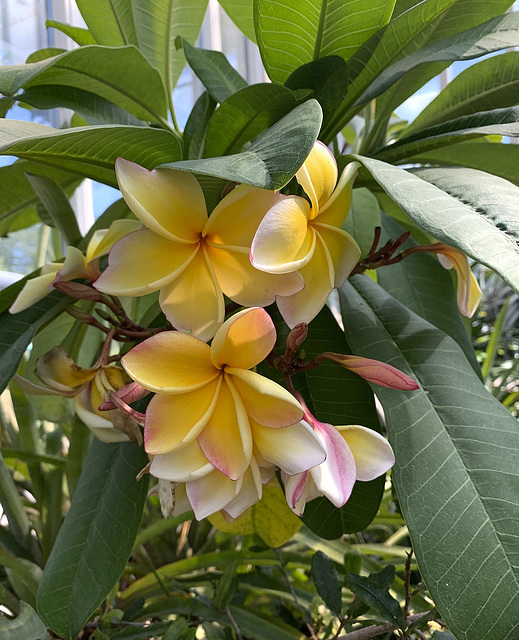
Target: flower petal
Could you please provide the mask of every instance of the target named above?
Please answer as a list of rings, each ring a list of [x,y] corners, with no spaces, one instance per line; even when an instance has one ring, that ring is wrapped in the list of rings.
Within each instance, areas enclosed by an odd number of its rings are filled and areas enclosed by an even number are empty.
[[[198,241],[207,219],[207,211],[202,190],[195,177],[191,173],[162,168],[149,171],[136,164],[118,157],[116,164],[116,170],[119,187],[124,198],[130,208],[145,226],[165,238],[183,243],[192,243]]]
[[[457,296],[458,306],[462,314],[468,317],[472,317],[478,306],[481,299],[482,293],[477,280],[471,270],[467,256],[463,252],[442,243],[436,243],[434,246],[441,264],[448,269],[454,267],[457,274]]]
[[[346,280],[360,259],[361,251],[357,243],[351,235],[339,228],[315,223],[314,227],[322,240],[325,243],[330,255],[334,271],[334,287],[339,288],[343,286]]]
[[[248,467],[252,453],[252,438],[248,418],[242,403],[228,376],[225,376],[215,408],[206,426],[198,437],[200,446],[209,461],[224,474],[233,480],[240,478]]]
[[[291,476],[291,475],[282,474],[287,502],[290,508],[299,516],[303,515],[304,510],[306,503],[323,495],[317,488],[309,472],[303,472],[303,473]]]
[[[254,442],[263,459],[275,465],[288,474],[293,475],[301,473],[324,462],[326,455],[318,438],[308,424],[302,421],[284,428],[274,430],[259,424],[251,419],[251,426]]]
[[[271,273],[287,273],[298,270],[308,262],[312,257],[315,245],[315,238],[312,229],[308,227],[308,222],[310,211],[307,201],[297,196],[286,196],[272,207],[267,213],[260,224],[252,242],[250,257],[253,266],[259,270]]]
[[[311,220],[318,215],[320,209],[330,197],[335,187],[337,180],[337,166],[333,155],[329,149],[320,141],[316,141],[312,150],[302,166],[296,174],[296,179],[310,198],[312,205]]]
[[[9,309],[10,314],[15,314],[25,310],[48,295],[53,289],[53,283],[57,273],[63,265],[52,263],[47,266],[52,266],[56,270],[52,270],[47,273],[38,276],[27,281]]]
[[[211,359],[215,367],[222,367],[226,365],[236,368],[250,369],[266,358],[276,343],[276,332],[272,320],[266,311],[261,308],[254,308],[244,310],[232,316],[220,327],[211,344]]]
[[[319,212],[319,223],[326,224],[337,227],[341,227],[348,214],[351,207],[352,199],[353,184],[357,175],[359,164],[355,162],[347,165],[342,173],[336,188],[329,200],[322,206]]]
[[[240,490],[242,482],[241,478],[237,481],[231,480],[223,474],[216,470],[204,477],[192,482],[189,482],[186,486],[186,493],[195,514],[196,519],[200,520],[222,509],[233,500]]]
[[[391,447],[387,441],[378,433],[365,427],[356,425],[349,425],[336,427],[346,442],[353,455],[355,460],[356,474],[357,479],[361,481],[369,481],[374,479],[387,472],[395,464],[395,458]]]
[[[95,410],[96,400],[92,400],[93,385],[90,384],[74,397],[75,410],[78,416],[97,438],[103,442],[109,443],[116,442],[129,442],[128,436],[120,430],[114,428],[113,424],[107,417],[103,417]],[[108,417],[111,412],[105,412]]]
[[[96,373],[96,368],[85,369],[78,366],[68,354],[62,346],[54,347],[37,361],[35,373],[41,380],[51,388],[60,391],[68,391],[74,389],[80,390],[84,386],[93,378]]]
[[[80,250],[73,246],[67,246],[65,261],[58,272],[56,279],[57,280],[69,281],[78,278],[89,278],[89,273],[85,257]]]
[[[142,223],[138,220],[126,219],[121,219],[113,222],[108,229],[100,229],[94,232],[88,244],[86,252],[86,261],[89,263],[105,254],[109,252],[115,242],[131,232],[138,230],[142,227]]]
[[[331,257],[326,247],[316,233],[317,240],[314,254],[311,261],[301,269],[300,273],[305,283],[305,289],[291,296],[275,298],[277,305],[286,323],[291,328],[302,322],[309,324],[312,319],[316,316],[323,307],[334,287],[334,271]]]
[[[183,244],[166,239],[147,229],[141,229],[125,236],[115,243],[109,255],[109,266],[101,275],[94,285],[99,290],[113,295],[132,296],[139,296],[162,288],[179,276],[196,256],[199,248],[199,244]]]
[[[220,373],[211,363],[209,346],[200,340],[186,333],[171,331],[157,334],[140,343],[123,357],[121,363],[129,375],[145,388],[155,392],[170,394],[179,393],[185,393],[202,387],[216,378]]]
[[[325,450],[327,456],[324,463],[310,470],[310,474],[314,481],[318,490],[323,494],[337,507],[342,507],[348,500],[356,480],[356,468],[354,456],[344,438],[334,426],[314,420],[313,427]]]
[[[224,247],[215,245],[207,247],[208,255],[223,293],[242,306],[249,307],[259,306],[264,307],[273,303],[277,295],[290,295],[302,289],[304,285],[302,278],[297,272],[282,274],[272,274],[261,271],[253,267],[250,261],[248,249],[243,253]]]
[[[173,326],[182,331],[191,331],[193,335],[205,341],[212,338],[225,317],[225,310],[223,296],[204,247],[195,257],[181,275],[162,290],[159,297],[159,303],[164,313]]]
[[[225,372],[232,377],[232,380],[249,416],[254,420],[267,427],[277,429],[293,425],[301,420],[303,416],[303,411],[301,406],[291,393],[273,381],[252,371],[228,367]]]
[[[241,486],[239,491],[235,498],[225,505],[224,510],[233,519],[237,518],[247,509],[259,501],[262,496],[262,484],[260,470],[253,456],[249,467],[243,476]]]
[[[418,389],[419,385],[411,378],[396,368],[384,362],[358,356],[330,353],[326,353],[327,358],[334,361],[372,383],[389,388],[409,391]]]
[[[198,389],[187,393],[171,395],[156,394],[151,400],[146,410],[144,433],[145,450],[149,454],[159,454],[180,448],[195,439],[206,425],[213,411],[217,400],[221,382],[221,376],[217,379]]]
[[[284,197],[278,193],[243,184],[238,186],[222,199],[212,212],[206,224],[203,234],[210,241],[218,244],[249,248],[259,224],[269,209],[277,202]]]
[[[210,473],[214,468],[209,462],[203,453],[197,441],[195,440],[182,449],[154,456],[150,466],[150,472],[153,476],[175,482],[186,482],[196,480]]]

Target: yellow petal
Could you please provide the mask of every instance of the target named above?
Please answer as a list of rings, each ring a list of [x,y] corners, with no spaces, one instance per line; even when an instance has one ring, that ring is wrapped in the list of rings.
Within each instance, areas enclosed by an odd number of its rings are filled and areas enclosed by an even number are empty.
[[[308,222],[310,211],[307,201],[297,196],[286,196],[272,207],[265,216],[259,226],[251,246],[251,262],[255,268],[271,273],[286,273],[300,269],[311,259],[315,245],[315,237],[312,229],[308,227]]]
[[[90,274],[88,270],[86,260],[82,252],[74,246],[68,246],[67,248],[65,261],[58,273],[57,279],[65,281],[69,281],[78,278],[88,278]]]
[[[27,281],[22,289],[9,309],[10,314],[14,314],[23,311],[44,298],[53,290],[53,283],[57,273],[63,265],[52,263],[47,266],[52,266],[55,270],[50,271]]]
[[[274,325],[268,313],[262,307],[244,310],[232,316],[220,327],[213,340],[211,347],[211,358],[215,367],[222,367],[226,365],[236,368],[245,369],[250,369],[266,358],[276,343],[276,333]]]
[[[249,416],[262,425],[276,429],[292,425],[301,420],[303,416],[303,411],[301,406],[291,393],[273,381],[254,372],[243,369],[237,369],[228,367],[225,372],[230,375]]]
[[[442,243],[438,243],[435,245],[439,261],[447,269],[454,267],[457,274],[457,296],[458,306],[462,314],[468,317],[472,317],[478,306],[481,299],[482,293],[477,280],[471,270],[467,256],[459,250]]]
[[[357,243],[351,235],[339,228],[331,226],[314,223],[314,227],[325,244],[329,252],[332,261],[334,272],[334,287],[338,288],[343,286],[346,280],[360,259],[361,251]]]
[[[170,284],[161,290],[159,298],[160,305],[164,313],[173,326],[182,331],[190,331],[195,336],[205,341],[212,338],[225,317],[225,307],[222,293],[204,247],[195,257],[181,275]]]
[[[201,388],[216,378],[220,373],[211,363],[209,346],[197,338],[182,332],[171,331],[157,334],[140,343],[124,356],[121,362],[128,374],[143,387],[151,391],[168,394],[183,393]]]
[[[263,459],[277,466],[283,471],[291,475],[301,473],[324,462],[326,455],[317,437],[309,425],[304,422],[299,422],[291,426],[274,430],[259,424],[251,419],[251,427],[254,441]]]
[[[330,151],[323,143],[316,141],[312,150],[302,166],[296,174],[296,178],[310,198],[312,205],[311,219],[317,216],[321,207],[325,204],[330,197],[335,187],[337,180],[337,166],[333,155]]]
[[[215,245],[206,247],[208,255],[223,293],[238,304],[247,307],[259,306],[264,307],[274,303],[276,295],[290,295],[302,289],[304,285],[302,279],[297,272],[284,274],[274,274],[266,273],[254,268],[250,261],[248,249],[243,253]]]
[[[56,346],[43,356],[38,359],[35,372],[40,379],[52,389],[67,391],[74,389],[78,389],[78,391],[92,379],[96,373],[97,368],[86,369],[79,367],[67,353],[63,347]]]
[[[202,450],[209,461],[218,469],[228,477],[233,480],[240,478],[248,467],[252,453],[252,440],[248,418],[242,403],[228,376],[225,376],[215,408],[207,424],[199,436],[198,441]]]
[[[340,179],[334,192],[330,198],[320,209],[318,222],[338,227],[342,225],[348,214],[351,207],[353,184],[356,177],[359,164],[354,162],[347,165],[343,171]]]
[[[216,470],[200,479],[190,482],[186,486],[186,493],[195,514],[196,519],[200,520],[222,509],[233,500],[240,490],[242,483],[241,477],[238,481],[234,481]]]
[[[138,296],[155,291],[165,286],[178,277],[195,257],[198,251],[198,244],[183,244],[167,240],[149,230],[142,229],[131,233],[125,236],[114,245],[109,256],[109,266],[95,283],[95,287],[99,290],[113,295],[132,296]]]
[[[109,252],[114,243],[129,233],[138,230],[142,227],[142,223],[137,220],[122,219],[114,221],[108,229],[101,229],[94,232],[87,246],[86,256],[87,264],[94,260]]]
[[[114,428],[113,423],[106,417],[102,417],[95,410],[94,404],[99,399],[97,395],[92,396],[93,386],[91,384],[86,387],[74,398],[75,410],[78,416],[97,438],[103,442],[109,443],[116,442],[129,442],[128,436],[121,431]],[[109,416],[111,412],[105,412],[105,416]]]
[[[145,449],[148,454],[161,454],[172,450],[181,448],[196,438],[208,422],[216,404],[221,383],[221,377],[196,390],[181,394],[169,395],[157,394],[151,400],[146,410],[144,433],[144,439]]]
[[[277,298],[276,303],[286,323],[291,328],[302,322],[309,323],[321,310],[334,287],[334,271],[331,257],[322,240],[318,236],[314,254],[311,261],[300,271],[305,283],[305,289],[291,296]]]
[[[381,435],[374,431],[365,427],[356,425],[349,425],[336,427],[346,442],[354,457],[356,470],[356,479],[363,481],[369,481],[383,474],[391,468],[395,462],[394,454],[390,445]]]
[[[189,482],[202,477],[210,473],[214,468],[208,461],[201,450],[196,439],[182,449],[154,456],[150,468],[150,472],[153,476],[174,482]]]
[[[130,208],[146,227],[166,238],[179,242],[192,243],[198,241],[207,219],[207,211],[202,190],[196,179],[192,174],[165,168],[149,171],[134,163],[118,158],[116,162],[116,170],[119,187],[124,198]]]
[[[206,224],[203,234],[210,241],[219,244],[249,248],[259,224],[269,209],[283,197],[278,193],[246,185],[239,185],[223,198],[213,211]]]

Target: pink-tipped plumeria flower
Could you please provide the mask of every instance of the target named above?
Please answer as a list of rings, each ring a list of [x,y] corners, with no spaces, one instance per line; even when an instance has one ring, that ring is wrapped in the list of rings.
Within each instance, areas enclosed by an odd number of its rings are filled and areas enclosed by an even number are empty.
[[[419,385],[410,377],[394,367],[386,363],[372,359],[357,356],[325,352],[316,357],[316,361],[330,360],[334,361],[368,381],[375,384],[389,388],[401,390],[410,391],[418,389]]]
[[[440,242],[432,245],[431,250],[437,253],[440,264],[447,269],[455,268],[457,276],[457,298],[458,306],[462,314],[468,317],[472,317],[478,306],[482,296],[482,292],[476,279],[470,267],[469,261],[466,255],[459,250]]]
[[[125,414],[116,409],[109,411],[100,411],[99,406],[108,399],[110,393],[125,386],[128,380],[124,371],[116,366],[104,366],[101,358],[93,367],[86,369],[78,366],[62,347],[57,346],[39,359],[36,368],[36,374],[47,386],[37,385],[19,376],[15,376],[15,382],[27,393],[35,395],[56,395],[74,397],[75,410],[78,416],[99,440],[106,442],[119,442],[142,439],[138,425]]]
[[[335,426],[320,422],[306,410],[305,419],[310,423],[321,442],[326,453],[326,460],[320,465],[300,474],[290,476],[282,473],[288,505],[298,516],[303,514],[306,503],[320,496],[325,496],[339,509],[348,501],[356,481],[370,481],[383,474],[393,466],[395,461],[393,452],[389,444],[381,435],[370,429],[359,425]]]
[[[312,430],[301,421],[303,410],[297,400],[287,391],[274,382],[250,370],[268,356],[276,341],[276,332],[270,316],[261,308],[245,309],[228,319],[217,332],[210,347],[199,339],[182,332],[163,332],[151,337],[135,347],[121,361],[130,376],[145,388],[155,393],[146,410],[144,438],[146,452],[153,455],[152,474],[176,482],[186,482],[203,477],[215,468],[231,480],[240,479],[251,464],[254,445],[264,460],[279,467],[289,474],[298,473],[324,461],[324,452]]]
[[[277,298],[276,302],[284,319],[291,328],[302,322],[309,323],[321,310],[334,287],[341,287],[359,260],[360,248],[351,236],[340,228],[351,207],[353,183],[357,173],[358,163],[352,163],[346,166],[337,184],[337,165],[329,149],[320,142],[316,142],[309,156],[296,174],[297,179],[310,199],[310,204],[306,199],[296,196],[285,196],[273,205],[263,219],[254,237],[251,248],[251,262],[259,270],[275,274],[285,274],[299,270],[305,284],[303,291]]]
[[[250,244],[260,222],[268,209],[281,198],[280,194],[241,184],[222,199],[209,218],[202,189],[193,175],[171,169],[156,169],[150,172],[136,164],[119,158],[116,163],[118,183],[126,202],[146,227],[121,239],[110,252],[108,268],[95,284],[99,290],[114,295],[137,297],[160,289],[159,303],[166,317],[176,329],[189,332],[205,341],[213,337],[225,316],[223,293],[241,306],[266,306],[274,302],[276,295],[288,296],[304,287],[302,279],[295,273],[278,276],[263,273],[253,268],[249,260]]]
[[[125,235],[140,228],[141,224],[134,220],[117,220],[107,229],[96,230],[89,241],[85,255],[77,248],[73,246],[68,246],[64,263],[47,263],[42,267],[40,275],[27,281],[8,311],[13,314],[21,312],[42,299],[52,292],[56,283],[61,282],[67,282],[77,279],[86,279],[94,282],[99,276],[99,259],[110,250],[113,244]]]

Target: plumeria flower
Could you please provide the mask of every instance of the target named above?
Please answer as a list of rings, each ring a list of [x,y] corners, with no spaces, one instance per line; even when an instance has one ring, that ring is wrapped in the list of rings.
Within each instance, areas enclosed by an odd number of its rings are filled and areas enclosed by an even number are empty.
[[[325,496],[339,509],[348,501],[356,480],[369,481],[383,474],[393,466],[395,461],[393,452],[388,442],[375,431],[359,425],[335,426],[320,422],[306,410],[305,418],[312,426],[326,452],[326,460],[318,466],[297,475],[282,474],[288,506],[298,515],[302,515],[307,502],[321,496]]]
[[[277,193],[241,184],[222,199],[209,218],[202,189],[192,174],[165,168],[149,171],[136,164],[119,158],[115,164],[120,189],[128,205],[146,227],[116,242],[109,256],[109,267],[94,285],[102,292],[122,296],[138,296],[160,290],[159,303],[167,319],[179,330],[188,331],[205,341],[213,337],[225,314],[223,293],[241,306],[266,306],[274,302],[276,295],[289,296],[304,287],[300,276],[295,273],[277,276],[260,272],[252,267],[249,260],[250,245],[260,221],[269,208],[282,197]]]
[[[108,252],[114,243],[122,237],[141,226],[139,222],[134,220],[117,220],[107,229],[98,230],[93,234],[86,251],[85,255],[77,248],[73,246],[68,246],[64,263],[47,263],[42,267],[40,275],[27,281],[10,308],[10,313],[17,313],[26,309],[50,294],[57,282],[67,282],[77,279],[86,279],[92,281],[96,280],[100,275],[99,266],[99,258]]]
[[[109,411],[101,411],[97,408],[109,397],[110,392],[123,387],[128,381],[124,370],[114,366],[103,366],[101,359],[92,367],[87,369],[78,366],[62,347],[56,346],[37,361],[36,374],[47,386],[37,385],[17,375],[15,380],[23,390],[32,395],[56,395],[74,397],[75,409],[78,416],[93,433],[96,437],[104,442],[119,442],[142,439],[138,425],[125,414],[116,409]]]
[[[359,260],[360,248],[351,236],[340,228],[350,209],[352,198],[352,186],[357,173],[358,163],[352,163],[346,166],[337,184],[338,172],[334,157],[324,144],[316,142],[309,156],[296,174],[296,178],[310,199],[310,204],[306,199],[296,196],[283,197],[271,207],[259,226],[251,246],[251,263],[259,270],[274,274],[285,274],[299,270],[305,284],[303,291],[277,298],[276,302],[284,319],[291,328],[302,322],[308,323],[318,314],[334,287],[341,287]]]
[[[261,307],[245,310],[229,318],[217,332],[210,347],[198,338],[182,332],[163,332],[149,338],[132,349],[121,361],[130,376],[143,387],[155,393],[147,408],[144,429],[144,439],[146,452],[154,456],[151,471],[154,475],[176,482],[186,482],[202,478],[215,469],[234,481],[242,477],[251,464],[254,448],[265,461],[280,467],[289,474],[298,473],[324,461],[324,453],[318,439],[309,426],[301,421],[303,410],[297,400],[286,390],[274,382],[250,370],[268,356],[276,341],[276,332],[270,316]]]
[[[440,264],[446,269],[450,269],[454,268],[457,274],[457,296],[458,306],[462,314],[468,317],[472,317],[478,306],[481,299],[482,293],[478,283],[470,267],[469,261],[466,255],[459,250],[440,242],[432,245],[432,250],[437,253]]]

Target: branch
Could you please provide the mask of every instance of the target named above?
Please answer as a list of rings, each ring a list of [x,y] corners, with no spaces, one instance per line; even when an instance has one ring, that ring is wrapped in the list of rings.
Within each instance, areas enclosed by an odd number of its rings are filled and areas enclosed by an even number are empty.
[[[390,631],[399,629],[399,627],[388,623],[381,625],[374,625],[353,631],[341,636],[336,640],[367,640],[384,634]],[[406,625],[408,626],[417,622],[420,622],[425,620],[434,613],[431,611],[410,615],[406,620]]]

